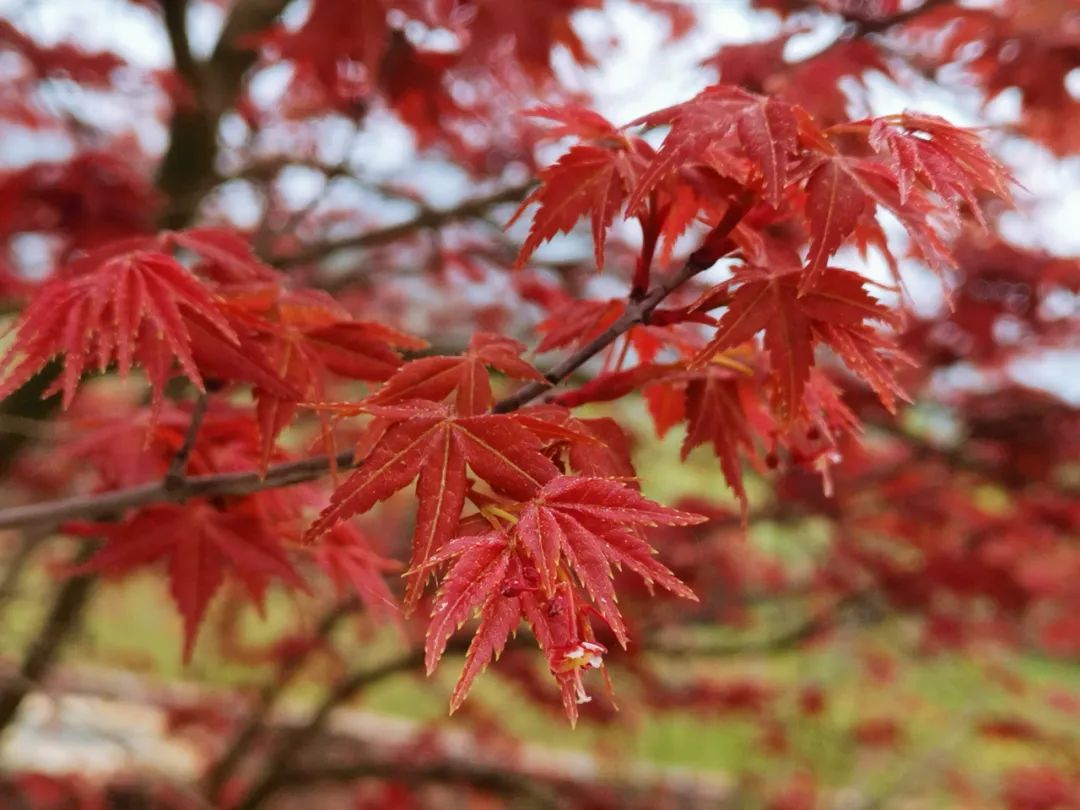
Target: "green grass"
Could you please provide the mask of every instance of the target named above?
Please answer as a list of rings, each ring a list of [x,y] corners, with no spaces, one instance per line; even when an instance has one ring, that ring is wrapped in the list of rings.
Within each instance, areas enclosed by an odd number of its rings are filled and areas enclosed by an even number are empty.
[[[728,660],[658,662],[674,680],[696,675],[718,680],[760,678],[781,689],[774,712],[789,730],[787,753],[777,757],[763,751],[761,729],[753,716],[740,713],[649,712],[641,707],[632,684],[616,685],[625,709],[618,722],[604,726],[584,722],[572,732],[561,718],[529,705],[515,685],[499,678],[497,667],[479,680],[472,699],[523,740],[558,748],[599,750],[618,758],[737,775],[777,785],[793,768],[808,768],[825,786],[853,786],[871,795],[923,796],[934,806],[947,806],[937,786],[946,767],[955,767],[989,787],[1012,765],[1054,763],[1066,769],[1079,748],[1075,725],[1044,700],[1048,688],[1080,693],[1080,667],[1034,657],[1005,661],[1028,682],[1027,690],[1015,694],[988,676],[984,665],[968,656],[950,655],[902,660],[895,681],[878,684],[868,681],[856,653],[866,649],[903,650],[911,629],[898,620],[868,631],[845,632],[821,649]],[[216,686],[239,686],[262,682],[269,669],[229,663],[216,653],[213,634],[207,631],[192,662],[185,667],[180,660],[180,628],[161,578],[149,574],[97,589],[86,627],[68,653],[68,660],[131,668],[159,678],[180,678]],[[358,703],[364,708],[425,722],[456,724],[445,712],[460,659],[448,658],[434,678],[394,677],[369,690]],[[12,656],[30,640],[42,613],[48,577],[36,570],[5,614],[0,651]],[[1023,716],[1069,744],[1057,748],[988,739],[973,732],[974,720],[990,716]],[[877,716],[899,717],[907,736],[898,748],[878,751],[853,745],[850,730],[859,719]],[[242,633],[248,644],[271,640],[278,628],[291,626],[302,606],[280,596],[269,600],[265,621],[245,616]],[[344,629],[338,646],[353,663],[382,661],[400,648],[400,642],[388,632],[359,639],[354,628]],[[800,717],[795,699],[798,688],[812,683],[826,687],[827,709],[817,717]],[[290,695],[294,702],[308,702],[316,696],[319,682],[311,677]]]

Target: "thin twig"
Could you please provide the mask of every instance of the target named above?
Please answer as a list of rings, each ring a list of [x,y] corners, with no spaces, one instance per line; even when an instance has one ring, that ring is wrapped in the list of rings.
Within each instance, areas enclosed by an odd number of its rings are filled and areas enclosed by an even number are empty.
[[[206,393],[200,393],[193,408],[189,425],[182,443],[174,457],[166,474],[164,481],[165,489],[174,490],[183,485],[186,475],[187,464],[194,449],[203,420],[208,406],[209,398]]]
[[[270,260],[273,264],[284,267],[315,262],[341,250],[373,247],[394,242],[421,230],[438,228],[448,224],[474,218],[483,214],[496,205],[520,201],[532,187],[532,182],[509,187],[489,195],[468,200],[448,209],[425,209],[411,219],[404,222],[373,230],[351,237],[309,245],[290,255],[275,257]]]
[[[706,252],[700,250],[691,255],[682,268],[671,277],[657,284],[642,297],[629,302],[622,315],[603,332],[560,364],[545,376],[545,381],[536,381],[525,384],[518,391],[497,403],[492,410],[498,414],[516,410],[560,383],[588,361],[636,325],[647,322],[650,315],[669,295],[690,279],[712,266],[720,258],[736,247],[727,237],[742,218],[748,208],[748,200],[738,204],[730,206],[721,221],[706,238],[705,243],[712,247]]]
[[[658,285],[640,301],[630,303],[621,316],[603,332],[578,351],[571,355],[545,376],[545,381],[534,381],[526,384],[513,394],[497,403],[493,410],[497,413],[511,412],[521,407],[560,383],[585,363],[600,352],[633,327],[646,321],[651,312],[676,288],[700,271],[688,265],[670,279]]]

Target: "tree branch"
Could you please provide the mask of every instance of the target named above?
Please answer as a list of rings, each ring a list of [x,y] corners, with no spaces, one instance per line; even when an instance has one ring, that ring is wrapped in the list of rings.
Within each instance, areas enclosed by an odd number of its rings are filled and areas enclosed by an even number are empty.
[[[712,784],[706,779],[674,779],[662,773],[636,772],[639,768],[600,769],[595,774],[576,771],[553,772],[546,768],[526,768],[514,763],[483,764],[449,756],[435,761],[421,762],[389,758],[380,750],[381,757],[367,756],[338,764],[313,766],[284,774],[280,787],[285,790],[318,784],[349,783],[368,778],[399,781],[412,785],[431,783],[465,786],[500,794],[515,808],[558,808],[570,806],[611,806],[624,808],[681,807],[727,808],[740,806],[738,791],[728,784],[720,783]]]
[[[188,0],[163,0],[162,9],[165,26],[171,49],[176,70],[187,82],[196,93],[199,82],[199,69],[191,53],[187,29],[187,18]]]
[[[815,638],[843,623],[846,613],[869,606],[873,591],[868,590],[849,594],[841,598],[834,604],[811,615],[796,625],[768,637],[725,643],[691,644],[665,639],[665,635],[658,635],[646,641],[643,646],[647,652],[657,654],[665,658],[724,658],[744,655],[767,654],[787,651]],[[862,619],[867,623],[885,618],[883,613],[875,612]]]
[[[223,755],[215,762],[204,778],[203,783],[204,793],[209,796],[217,796],[252,745],[265,729],[273,706],[319,645],[314,643],[285,660],[274,679],[263,686],[260,691],[254,707],[247,717],[242,728],[235,736]],[[320,621],[314,633],[313,641],[327,640],[340,623],[360,607],[360,601],[356,596],[338,602]]]
[[[637,324],[645,323],[654,310],[673,292],[691,278],[707,269],[733,250],[735,246],[728,236],[742,218],[748,207],[748,201],[744,200],[737,204],[731,205],[719,224],[715,226],[705,239],[701,248],[693,253],[681,269],[670,278],[657,284],[640,299],[630,300],[623,314],[603,332],[548,373],[545,382],[535,381],[522,386],[517,392],[497,403],[492,410],[497,414],[516,410],[563,381],[584,364]]]
[[[0,510],[0,530],[114,514],[125,509],[162,502],[180,502],[195,497],[222,495],[242,495],[308,481],[324,475],[334,466],[345,470],[356,465],[352,450],[342,452],[332,459],[328,456],[317,456],[270,467],[264,475],[251,471],[187,477],[171,488],[163,481],[100,494],[81,496]],[[711,266],[721,256],[735,247],[726,237],[745,213],[745,206],[734,205],[705,240],[706,247],[694,253],[681,270],[668,279],[655,285],[642,299],[630,303],[623,315],[601,335],[571,355],[546,376],[546,383],[529,383],[495,405],[492,412],[507,413],[520,408],[558,384],[636,324],[643,323],[660,303],[689,279]]]
[[[285,733],[268,757],[259,777],[241,800],[233,805],[234,810],[254,810],[267,798],[281,787],[292,759],[320,732],[333,711],[341,704],[349,700],[369,686],[393,675],[417,669],[424,662],[424,650],[419,648],[407,652],[378,666],[360,670],[340,680],[323,699],[305,723]]]
[[[37,636],[26,653],[18,672],[0,694],[0,731],[6,728],[14,718],[24,698],[44,677],[52,666],[60,649],[77,627],[79,618],[90,597],[95,577],[89,574],[80,574],[66,579],[60,586],[51,608],[40,629]],[[96,550],[96,543],[85,543],[71,559],[72,566],[87,562]]]
[[[178,102],[170,124],[169,145],[158,171],[157,186],[167,199],[167,207],[160,217],[162,228],[185,227],[194,217],[201,199],[214,182],[218,124],[222,115],[235,101],[242,88],[244,75],[255,62],[258,54],[244,44],[248,36],[270,25],[288,4],[288,0],[239,0],[233,6],[217,45],[209,59],[200,66],[185,56],[186,34],[182,22],[184,1],[170,0],[164,6],[166,26],[174,51],[177,70],[191,83],[192,99]]]
[[[30,563],[42,540],[49,534],[49,529],[45,527],[37,527],[22,532],[17,545],[10,555],[3,559],[3,573],[0,577],[0,619],[17,592],[20,580],[29,567]]]
[[[838,16],[850,27],[845,38],[852,38],[883,32],[894,26],[904,24],[935,8],[952,4],[956,0],[926,0],[921,4],[896,13],[877,16],[865,16],[854,11],[841,8],[823,8],[821,3],[816,0],[805,0],[789,11],[815,11]]]
[[[701,271],[688,264],[672,278],[658,285],[639,301],[631,302],[621,316],[603,332],[578,351],[571,355],[545,376],[545,382],[536,381],[526,384],[513,394],[497,403],[493,410],[497,413],[504,413],[516,410],[559,384],[590,359],[602,351],[635,325],[646,322],[653,310],[675,289]]]
[[[291,255],[274,257],[269,260],[274,265],[286,267],[314,262],[341,250],[373,247],[393,242],[420,230],[438,228],[448,224],[478,217],[497,205],[519,201],[533,188],[533,182],[508,187],[485,196],[467,200],[449,209],[425,209],[413,218],[404,222],[369,231],[359,235],[310,245]]]
[[[341,765],[327,766],[286,773],[278,785],[285,790],[320,783],[353,782],[367,778],[398,780],[411,784],[442,783],[478,788],[515,798],[515,807],[544,808],[558,808],[559,804],[557,792],[528,775],[510,769],[464,762],[446,761],[427,763],[368,758]]]
[[[953,4],[954,0],[927,0],[920,5],[892,15],[871,19],[856,17],[849,15],[842,15],[847,22],[855,26],[853,36],[863,36],[869,34],[882,33],[895,26],[904,24],[935,8]]]
[[[125,509],[158,503],[181,502],[194,497],[225,495],[245,495],[266,489],[287,486],[312,480],[330,472],[332,460],[338,468],[347,469],[354,465],[353,451],[349,449],[332,458],[322,455],[269,467],[264,477],[257,470],[186,477],[181,484],[170,490],[162,480],[104,493],[74,497],[0,510],[0,530],[89,518],[100,518],[118,513]]]

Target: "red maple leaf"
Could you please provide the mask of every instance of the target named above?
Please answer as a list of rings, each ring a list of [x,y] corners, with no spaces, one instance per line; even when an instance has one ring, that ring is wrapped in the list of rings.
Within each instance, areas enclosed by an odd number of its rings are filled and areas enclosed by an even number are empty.
[[[390,377],[403,365],[399,350],[424,348],[428,343],[403,332],[375,322],[355,320],[326,294],[320,291],[295,292],[281,289],[277,280],[272,286],[261,285],[252,293],[234,289],[228,292],[229,312],[235,312],[240,336],[257,343],[271,368],[296,391],[292,396],[283,396],[278,389],[256,386],[257,414],[263,437],[263,468],[272,452],[275,438],[292,422],[300,402],[322,402],[328,399],[328,386],[334,378],[378,383]]]
[[[237,285],[260,283],[271,285],[279,283],[281,277],[277,272],[256,257],[249,241],[231,229],[207,227],[197,227],[171,233],[171,241],[177,246],[192,253],[199,260],[194,269],[197,275],[207,278],[227,288]]]
[[[234,344],[238,339],[221,312],[216,297],[174,258],[157,250],[154,240],[140,238],[111,244],[70,265],[66,276],[47,285],[35,296],[18,321],[16,338],[2,360],[6,377],[0,388],[0,397],[5,397],[20,387],[54,356],[65,355],[64,367],[55,388],[63,392],[64,406],[69,406],[84,370],[91,366],[103,370],[115,360],[120,376],[127,376],[134,364],[146,365],[158,401],[166,378],[160,356],[174,355],[187,377],[203,391],[203,381],[191,350],[190,324],[197,321],[203,328]]]
[[[779,204],[786,184],[788,167],[798,147],[800,126],[793,107],[785,102],[756,95],[729,84],[714,84],[690,100],[633,120],[629,126],[671,126],[660,149],[642,173],[627,202],[627,210],[634,213],[658,185],[681,169],[700,164],[710,165],[728,175],[730,163],[741,155],[749,158],[763,181],[764,196],[774,206]]]
[[[630,440],[618,422],[610,418],[585,419],[574,416],[568,408],[555,404],[548,404],[517,411],[519,421],[539,437],[546,440],[545,452],[557,461],[565,458],[565,465],[581,475],[614,478],[630,481],[637,479],[631,456]]]
[[[383,433],[359,467],[335,491],[328,506],[308,530],[305,539],[312,540],[343,521],[360,514],[409,485],[417,476],[418,511],[413,541],[411,570],[420,570],[456,530],[468,489],[466,467],[498,493],[514,498],[526,498],[558,473],[556,467],[542,452],[541,440],[519,424],[515,415],[483,415],[452,418],[446,406],[414,402],[405,407],[367,405],[368,412],[395,420]],[[406,609],[415,607],[427,578],[410,580],[406,595]]]
[[[699,363],[710,359],[718,351],[734,347],[753,339],[759,331],[764,331],[764,341],[770,360],[773,405],[782,417],[790,421],[804,412],[803,393],[814,362],[814,345],[819,342],[829,344],[851,369],[871,385],[888,409],[894,409],[896,397],[905,397],[881,352],[886,350],[894,359],[903,357],[867,322],[877,322],[890,326],[898,325],[896,316],[865,290],[866,279],[854,272],[830,268],[816,275],[811,286],[805,283],[806,275],[797,269],[773,271],[747,266],[736,271],[732,284],[737,286],[713,338],[699,356]]]
[[[281,58],[291,61],[296,72],[295,81],[304,81],[319,86],[330,103],[340,101],[349,104],[370,94],[378,82],[380,66],[388,46],[387,8],[381,0],[373,0],[358,4],[342,3],[331,0],[315,0],[302,26],[292,31],[281,25],[262,37],[265,43],[275,48]]]
[[[625,302],[617,299],[603,300],[569,300],[555,304],[551,308],[555,314],[537,325],[537,330],[544,335],[537,348],[538,354],[565,347],[582,345],[601,333],[625,311]]]
[[[171,241],[168,235],[157,238],[136,238],[114,242],[69,264],[64,275],[41,289],[17,321],[17,336],[0,361],[6,376],[0,387],[0,399],[21,387],[54,356],[64,356],[62,373],[46,394],[61,391],[65,408],[70,405],[83,373],[91,368],[103,371],[115,361],[120,377],[126,377],[135,365],[142,366],[150,382],[156,407],[161,407],[163,386],[172,375],[174,361],[200,391],[205,391],[204,375],[251,381],[275,391],[279,396],[295,396],[295,392],[266,366],[259,348],[245,343],[227,318],[222,299],[165,250]]]
[[[745,519],[749,508],[749,501],[742,480],[741,453],[753,453],[753,435],[746,415],[747,381],[729,370],[710,364],[702,369],[703,373],[685,383],[684,410],[687,426],[687,432],[681,448],[681,456],[684,461],[694,448],[707,444],[711,446],[719,462],[725,480],[738,499]]]
[[[983,148],[975,132],[952,126],[936,116],[908,113],[839,125],[834,129],[865,137],[869,146],[878,151],[885,160],[837,157],[817,170],[814,177],[825,171],[813,190],[808,183],[807,214],[812,230],[811,276],[857,225],[864,208],[872,212],[871,203],[884,208],[900,220],[917,250],[939,275],[955,263],[944,237],[954,234],[960,224],[964,207],[985,227],[979,194],[989,194],[1011,204],[1010,184],[1014,181],[1008,171]],[[884,246],[884,237],[874,237],[878,241]]]
[[[977,133],[951,125],[943,119],[931,115],[906,112],[899,116],[874,120],[870,126],[869,141],[874,148],[889,158],[890,165],[898,180],[901,203],[906,203],[915,182],[921,182],[955,209],[965,202],[974,215],[985,225],[975,192],[983,190],[1007,201],[1011,199],[1010,186],[1013,180],[1005,168],[985,150]]]
[[[329,531],[319,544],[311,550],[318,565],[326,572],[341,597],[350,589],[360,597],[367,609],[381,616],[397,616],[398,608],[384,577],[386,573],[400,570],[401,566],[399,562],[382,557],[373,551],[365,536],[354,525],[340,524]]]
[[[238,346],[208,345],[198,356],[218,378],[254,382],[258,418],[263,437],[262,468],[266,467],[276,436],[291,423],[300,401],[321,402],[327,399],[327,385],[335,378],[373,382],[386,380],[402,365],[399,349],[421,350],[427,342],[380,323],[356,320],[325,291],[311,289],[291,290],[286,277],[256,258],[249,243],[233,231],[217,228],[195,228],[171,234],[172,243],[196,255],[195,273],[213,282],[222,310],[237,337]],[[198,347],[208,339],[202,334]]]
[[[577,718],[577,704],[586,700],[581,670],[601,667],[604,648],[596,642],[586,616],[593,610],[601,616],[625,647],[628,639],[612,585],[612,566],[622,566],[639,574],[646,582],[657,584],[691,600],[695,595],[653,556],[653,551],[637,532],[641,526],[696,524],[705,518],[660,506],[624,484],[607,479],[562,476],[549,481],[532,500],[518,506],[518,517],[512,527],[504,524],[482,534],[461,536],[449,542],[423,565],[430,569],[452,561],[435,598],[425,647],[428,672],[434,672],[452,634],[476,612],[480,617],[451,704],[452,711],[460,706],[475,679],[493,658],[497,658],[523,619],[529,624],[561,689],[565,709],[572,722]]]
[[[866,198],[857,179],[848,171],[843,160],[830,160],[822,163],[809,178],[806,187],[806,216],[810,227],[811,239],[805,275],[801,283],[801,289],[809,289],[826,266],[829,259],[840,247],[855,228],[866,204]]]
[[[448,559],[454,560],[435,599],[425,647],[426,661],[429,673],[434,671],[453,632],[475,612],[479,612],[479,621],[467,651],[464,666],[451,698],[451,712],[457,710],[465,700],[473,683],[491,661],[498,658],[523,621],[527,623],[548,661],[550,670],[560,688],[564,709],[572,724],[577,721],[579,704],[589,701],[583,682],[583,670],[601,668],[605,648],[595,642],[578,594],[569,583],[563,583],[554,598],[546,598],[531,585],[530,567],[509,542],[506,533],[495,531],[482,536],[460,538],[446,549]]]
[[[651,557],[648,545],[632,532],[636,527],[686,525],[703,521],[702,517],[661,506],[647,499],[634,489],[611,479],[562,476],[547,483],[521,511],[515,529],[515,536],[536,567],[540,586],[549,596],[553,596],[561,568],[569,569],[587,590],[596,608],[625,648],[628,641],[625,626],[618,611],[612,581],[611,565],[625,563],[644,577],[688,598],[694,597],[670,572]],[[609,541],[610,535],[617,538],[615,545]]]
[[[520,249],[515,266],[521,268],[542,242],[549,240],[559,233],[568,233],[584,216],[590,219],[597,269],[604,267],[606,233],[653,150],[644,142],[627,136],[598,114],[573,106],[557,108],[545,107],[530,110],[529,114],[556,122],[561,125],[545,133],[546,139],[574,135],[585,142],[570,148],[559,160],[542,170],[539,175],[540,185],[523,201],[507,225],[512,225],[530,205],[538,204],[528,235]]]
[[[274,577],[292,587],[307,590],[306,584],[292,567],[279,536],[271,530],[253,499],[246,499],[223,509],[204,501],[148,507],[123,523],[94,527],[94,532],[105,538],[104,546],[79,570],[121,575],[160,560],[167,560],[171,595],[184,623],[184,661],[190,660],[199,627],[208,605],[227,577],[234,577],[245,587],[252,599],[261,606],[267,584]]]
[[[483,413],[491,407],[493,400],[488,367],[494,368],[511,377],[519,379],[542,380],[543,376],[519,356],[525,347],[511,338],[481,331],[474,335],[466,352],[459,356],[439,356],[422,358],[409,362],[390,378],[368,401],[380,405],[418,400],[440,402],[454,394],[456,412],[464,417]]]
[[[681,451],[683,460],[697,446],[711,444],[720,462],[725,479],[736,495],[745,513],[748,503],[742,483],[740,453],[753,451],[753,434],[745,412],[746,404],[754,398],[745,388],[745,375],[750,371],[734,361],[724,363],[711,363],[696,369],[687,370],[680,364],[664,364],[644,363],[631,369],[603,374],[558,399],[559,403],[568,406],[619,399],[637,390],[642,390],[652,414],[658,437],[662,437],[673,425],[686,420],[687,432]]]

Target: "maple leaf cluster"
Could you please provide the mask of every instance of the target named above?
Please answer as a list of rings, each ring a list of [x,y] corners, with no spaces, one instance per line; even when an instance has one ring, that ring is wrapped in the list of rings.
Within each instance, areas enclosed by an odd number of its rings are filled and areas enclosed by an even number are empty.
[[[641,223],[643,248],[634,277],[634,290],[647,289],[656,246],[664,241],[668,248],[695,222],[715,228],[687,260],[688,267],[704,267],[737,250],[743,260],[730,279],[708,289],[687,306],[656,311],[648,327],[632,330],[626,344],[643,363],[633,370],[611,370],[560,400],[567,405],[616,398],[644,386],[659,434],[685,418],[690,421],[684,453],[711,440],[731,486],[747,506],[740,478],[739,447],[752,449],[754,433],[781,443],[793,424],[811,425],[835,448],[835,434],[857,426],[825,378],[816,373],[815,347],[824,344],[875,391],[888,411],[906,397],[893,370],[910,359],[881,328],[897,329],[901,318],[872,295],[870,279],[828,263],[846,241],[883,250],[896,274],[897,262],[875,214],[879,207],[900,219],[924,261],[942,273],[953,262],[945,240],[951,228],[959,228],[965,210],[978,217],[980,192],[1008,198],[1008,175],[971,134],[932,117],[912,114],[840,124],[821,130],[801,108],[728,85],[714,85],[686,103],[638,119],[629,126],[670,126],[660,149],[588,112],[574,108],[536,111],[559,124],[551,134],[584,140],[541,174],[541,185],[524,203],[538,206],[518,261],[524,263],[541,242],[571,228],[580,217],[590,220],[598,268],[603,266],[606,232],[622,207]],[[618,303],[584,305],[550,324],[541,349],[588,342],[619,314]],[[769,391],[769,407],[763,409],[745,389],[752,376]],[[676,328],[686,324],[716,324],[709,339]],[[661,350],[672,351],[682,362],[658,365],[652,362]],[[729,234],[722,224],[734,211],[741,221]],[[805,260],[792,248],[791,239],[805,241]],[[763,337],[764,355],[752,351],[759,333]],[[758,201],[746,206],[747,193]]]
[[[358,444],[363,450],[363,465],[336,489],[329,504],[307,532],[312,540],[416,481],[418,505],[405,598],[406,609],[415,607],[432,573],[447,566],[432,608],[427,635],[427,667],[433,671],[454,631],[478,609],[482,617],[466,659],[466,667],[451,702],[458,708],[473,680],[525,618],[559,682],[568,715],[576,717],[576,704],[586,698],[580,668],[600,666],[602,646],[597,645],[589,616],[598,615],[624,647],[629,641],[612,586],[612,565],[628,567],[646,580],[690,598],[694,595],[651,556],[653,552],[639,532],[645,526],[692,524],[698,517],[665,508],[642,497],[633,487],[616,479],[631,463],[604,444],[604,431],[558,407],[527,408],[513,413],[494,413],[488,367],[520,379],[542,379],[539,373],[518,356],[524,347],[504,337],[482,333],[474,337],[465,356],[420,358],[405,365],[363,403],[335,407],[338,414],[363,413],[374,417]],[[462,519],[467,502],[479,511]]]
[[[650,328],[661,347],[681,324],[716,325],[712,334],[686,335],[677,350],[681,362],[609,371],[557,404],[495,413],[489,368],[518,380],[548,383],[520,354],[525,347],[506,337],[479,332],[461,357],[424,357],[402,365],[397,350],[422,348],[423,342],[386,326],[354,320],[323,293],[291,287],[229,232],[200,228],[114,242],[76,258],[31,298],[8,351],[2,396],[17,390],[56,356],[63,364],[52,387],[69,406],[85,370],[115,368],[121,378],[140,365],[152,390],[151,430],[174,367],[204,396],[208,382],[253,387],[259,468],[266,471],[278,435],[293,422],[299,404],[326,402],[328,376],[382,384],[358,405],[325,405],[336,419],[362,414],[372,418],[356,445],[360,467],[342,483],[304,537],[311,543],[416,481],[418,509],[405,597],[406,609],[414,609],[431,574],[445,567],[428,630],[427,669],[434,669],[452,632],[477,610],[481,617],[452,706],[459,706],[474,678],[524,618],[548,660],[572,720],[586,695],[580,673],[603,660],[589,616],[596,614],[624,648],[630,642],[611,582],[613,564],[690,598],[693,594],[652,557],[641,527],[694,523],[695,517],[656,506],[619,478],[634,469],[628,459],[565,406],[629,393],[646,382],[657,398],[660,430],[683,418],[690,424],[683,453],[710,442],[745,511],[740,452],[753,453],[759,435],[781,442],[793,425],[822,423],[822,442],[856,425],[822,375],[815,376],[815,345],[826,345],[873,388],[890,411],[904,394],[890,368],[901,352],[876,326],[898,326],[898,318],[867,291],[868,279],[828,263],[848,238],[884,241],[873,212],[879,204],[900,217],[928,261],[946,260],[939,223],[958,222],[962,205],[977,212],[980,191],[1007,196],[1007,175],[970,134],[935,118],[911,115],[820,128],[798,107],[721,84],[685,103],[642,118],[631,125],[671,127],[659,149],[578,107],[539,111],[582,142],[541,174],[541,185],[522,204],[538,206],[517,263],[526,262],[540,242],[590,216],[597,263],[602,267],[607,228],[620,209],[639,221],[644,238],[631,293],[649,290],[655,246],[671,242],[696,220],[712,228],[686,264],[697,273],[737,250],[743,265],[686,307],[660,310]],[[112,542],[89,567],[119,571],[169,554],[173,596],[187,622],[188,655],[196,628],[228,562],[258,601],[270,574],[298,585],[281,550],[282,531],[270,532],[244,512],[264,495],[220,509],[211,505],[150,507],[108,534]],[[806,233],[807,257],[768,235],[773,226]],[[174,530],[156,533],[152,544],[130,541],[161,521]],[[756,401],[746,382],[755,375],[769,393],[767,402]],[[575,341],[548,335],[548,347]],[[462,516],[468,502],[478,516]]]

